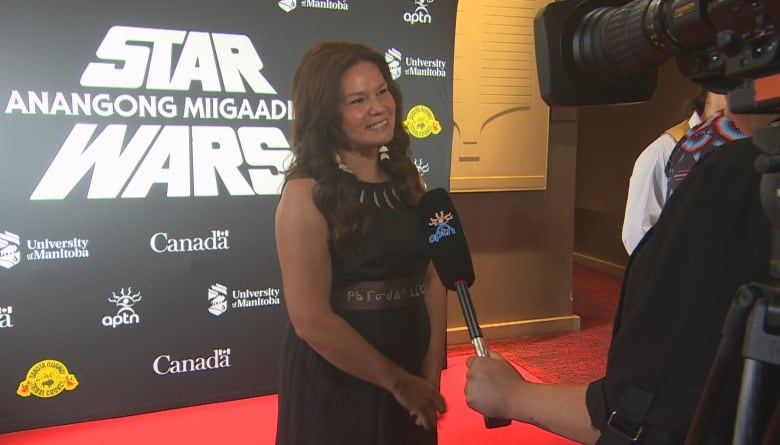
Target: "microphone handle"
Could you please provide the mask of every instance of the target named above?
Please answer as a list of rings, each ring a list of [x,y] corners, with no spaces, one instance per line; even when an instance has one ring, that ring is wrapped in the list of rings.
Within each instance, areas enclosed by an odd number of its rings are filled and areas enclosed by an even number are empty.
[[[471,342],[478,357],[488,357],[488,350],[483,339],[480,327],[477,321],[476,314],[473,308],[470,295],[466,281],[461,280],[456,282],[456,290],[464,317],[470,334]],[[511,419],[500,419],[484,416],[484,420],[486,428],[493,428],[507,426],[511,424]]]

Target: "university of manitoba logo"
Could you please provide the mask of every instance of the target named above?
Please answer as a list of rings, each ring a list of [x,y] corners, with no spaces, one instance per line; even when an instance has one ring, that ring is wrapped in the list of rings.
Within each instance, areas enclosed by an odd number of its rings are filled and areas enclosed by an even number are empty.
[[[281,304],[280,294],[282,290],[270,287],[262,289],[237,289],[229,290],[228,287],[219,283],[214,283],[208,290],[207,295],[209,307],[208,312],[215,316],[219,316],[225,313],[229,307],[233,309],[239,309],[261,307],[277,306]]]
[[[409,110],[406,120],[403,121],[403,125],[408,134],[416,138],[426,138],[432,134],[436,135],[440,133],[442,129],[440,122],[436,119],[432,110],[428,107],[424,105],[416,105]]]
[[[228,305],[227,300],[227,287],[221,284],[217,283],[211,286],[208,290],[207,296],[209,305],[208,312],[215,316],[219,316],[225,313],[227,310]]]
[[[402,73],[402,54],[397,48],[391,48],[385,51],[385,60],[388,65],[391,75],[392,79],[396,80],[401,77]]]
[[[278,3],[279,8],[283,10],[285,12],[290,12],[296,8],[297,6],[297,0],[279,0]]]
[[[4,307],[0,307],[0,329],[6,328],[10,328],[14,327],[11,316],[13,312],[13,306],[6,306]]]
[[[132,307],[142,300],[142,296],[140,292],[135,292],[129,287],[126,291],[123,287],[120,291],[118,296],[116,292],[112,292],[112,296],[107,300],[119,308],[114,316],[109,315],[102,317],[102,326],[115,328],[119,326],[136,324],[140,323],[140,317]]]
[[[28,261],[73,260],[87,259],[91,256],[88,247],[90,240],[76,237],[65,239],[27,239],[25,243],[27,250],[23,255],[20,248],[21,240],[19,235],[11,232],[0,232],[0,267],[9,269],[20,263],[22,256]]]
[[[429,58],[414,56],[404,56],[401,51],[396,48],[390,48],[385,51],[385,60],[388,65],[392,77],[395,81],[403,75],[413,77],[436,78],[443,78],[447,76],[447,61],[440,58]]]
[[[1,233],[0,234],[0,267],[7,269],[9,269],[18,264],[19,264],[21,257],[19,249],[20,240],[19,235],[6,231]]]
[[[454,218],[451,212],[446,213],[443,211],[436,212],[433,217],[429,217],[429,223],[428,225],[436,228],[436,232],[429,236],[428,244],[433,244],[437,243],[442,239],[448,236],[456,234],[456,230],[448,223]]]
[[[412,25],[419,24],[428,24],[432,23],[432,18],[427,8],[435,1],[433,0],[414,0],[415,10],[411,12],[404,12],[403,21]]]
[[[47,359],[34,364],[28,371],[26,378],[20,383],[16,393],[21,397],[28,397],[31,395],[41,398],[49,398],[54,397],[65,391],[70,391],[75,389],[79,383],[74,375],[69,372],[67,368],[62,362],[52,359]]]
[[[345,0],[280,0],[276,3],[283,11],[288,13],[300,6],[303,8],[323,9],[341,11],[349,11],[349,3]]]

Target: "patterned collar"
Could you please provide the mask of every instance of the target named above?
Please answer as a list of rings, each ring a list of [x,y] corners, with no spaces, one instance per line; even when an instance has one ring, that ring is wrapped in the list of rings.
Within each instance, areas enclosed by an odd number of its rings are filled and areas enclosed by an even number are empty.
[[[692,153],[700,150],[707,145],[718,146],[730,141],[745,138],[746,136],[736,125],[732,120],[725,116],[724,111],[718,111],[699,124],[688,131],[681,141],[680,147],[684,152]]]

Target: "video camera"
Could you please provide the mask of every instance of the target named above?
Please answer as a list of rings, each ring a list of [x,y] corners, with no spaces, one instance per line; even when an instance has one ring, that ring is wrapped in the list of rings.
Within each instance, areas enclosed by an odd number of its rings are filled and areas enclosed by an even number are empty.
[[[535,18],[534,26],[536,55],[541,96],[549,106],[569,106],[636,103],[645,101],[655,92],[658,65],[675,56],[682,75],[710,90],[722,93],[729,92],[729,107],[736,113],[780,112],[780,0],[608,0],[562,0],[547,5]]]

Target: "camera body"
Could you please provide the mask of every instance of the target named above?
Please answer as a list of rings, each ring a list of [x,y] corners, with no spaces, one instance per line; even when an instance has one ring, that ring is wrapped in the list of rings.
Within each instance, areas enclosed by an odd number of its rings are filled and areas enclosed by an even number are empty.
[[[538,13],[534,21],[535,47],[541,96],[549,106],[574,106],[637,103],[649,99],[655,91],[658,65],[675,56],[681,74],[715,92],[729,92],[736,112],[777,112],[780,108],[779,94],[755,93],[756,87],[766,84],[771,89],[772,82],[754,82],[780,73],[780,0],[636,0],[629,2],[622,0],[565,0],[552,3]]]

